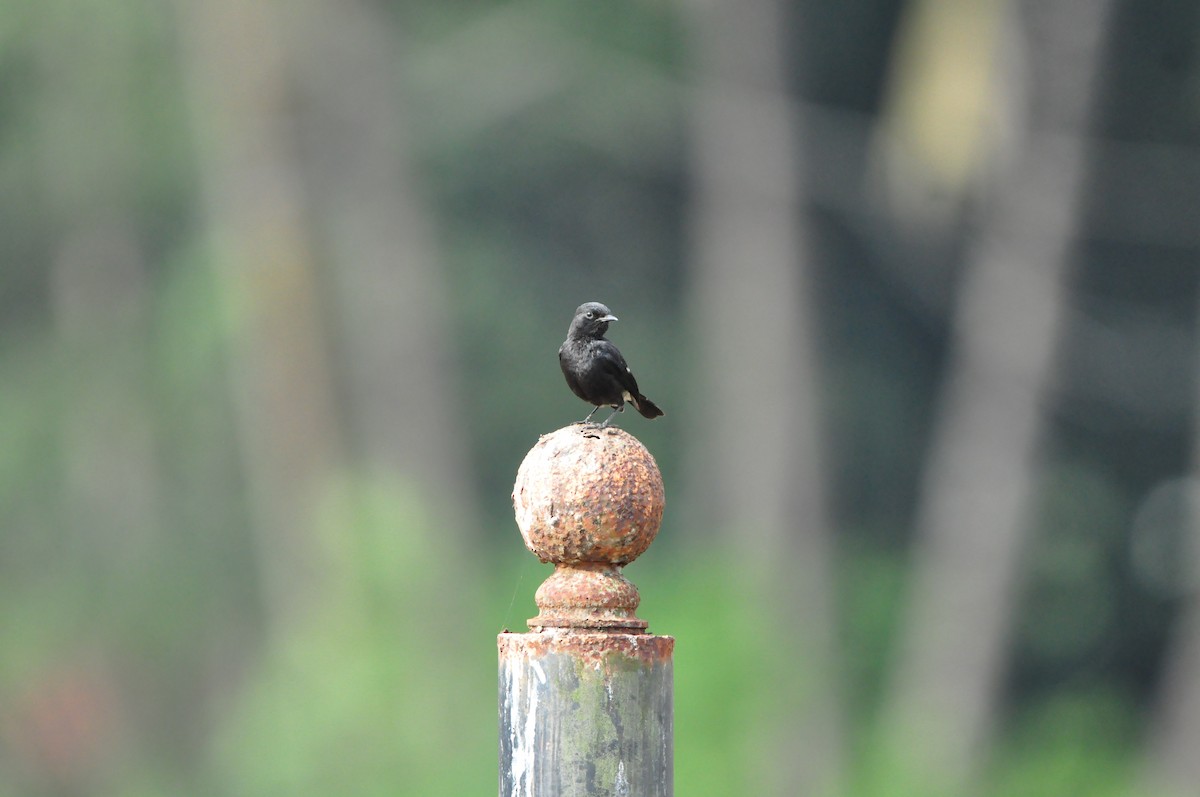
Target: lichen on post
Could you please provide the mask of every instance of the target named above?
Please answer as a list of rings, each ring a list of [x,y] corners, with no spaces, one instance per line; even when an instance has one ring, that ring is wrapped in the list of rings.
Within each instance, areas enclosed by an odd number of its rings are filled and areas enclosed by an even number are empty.
[[[647,623],[634,614],[640,600],[637,589],[623,574],[621,569],[646,550],[658,532],[665,504],[662,477],[652,456],[634,436],[618,428],[576,424],[541,437],[519,467],[513,497],[516,521],[527,546],[540,560],[555,564],[555,570],[536,592],[538,616],[529,620],[530,634],[501,633],[498,640],[500,664],[500,794],[504,797],[556,795],[563,797],[668,797],[673,794],[673,638],[646,634]]]

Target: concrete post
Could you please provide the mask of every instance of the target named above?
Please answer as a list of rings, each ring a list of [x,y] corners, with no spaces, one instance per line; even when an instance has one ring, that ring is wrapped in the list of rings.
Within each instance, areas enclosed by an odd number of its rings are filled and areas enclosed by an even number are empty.
[[[647,624],[633,613],[640,600],[636,587],[622,575],[622,568],[646,550],[658,531],[664,506],[662,477],[653,458],[640,442],[624,430],[577,424],[541,437],[519,467],[513,497],[517,522],[527,547],[543,561],[555,564],[555,570],[535,593],[540,615],[528,621],[531,633],[499,635],[500,797],[671,797],[673,793],[673,638],[646,634]]]

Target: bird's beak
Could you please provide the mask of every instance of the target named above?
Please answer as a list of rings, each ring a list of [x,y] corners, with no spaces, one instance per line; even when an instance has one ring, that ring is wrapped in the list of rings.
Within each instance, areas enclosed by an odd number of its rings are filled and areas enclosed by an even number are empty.
[[[610,314],[605,316],[598,319],[601,322],[614,322],[618,320],[617,317]]]

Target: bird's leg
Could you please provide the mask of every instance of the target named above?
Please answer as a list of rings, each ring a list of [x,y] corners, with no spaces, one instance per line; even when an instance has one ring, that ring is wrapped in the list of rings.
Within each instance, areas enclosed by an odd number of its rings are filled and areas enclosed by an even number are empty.
[[[624,407],[624,403],[614,408],[613,412],[599,425],[602,427],[607,427],[612,419],[613,419],[618,412],[623,412]]]
[[[593,408],[593,410],[580,422],[585,424],[589,422],[591,418],[599,409],[601,405],[598,405]]]

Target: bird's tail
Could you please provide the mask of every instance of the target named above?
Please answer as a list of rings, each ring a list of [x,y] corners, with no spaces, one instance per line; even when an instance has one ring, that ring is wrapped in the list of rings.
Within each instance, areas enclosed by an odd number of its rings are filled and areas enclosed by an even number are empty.
[[[664,412],[655,404],[643,395],[639,394],[632,397],[632,402],[636,410],[644,417],[648,419],[652,419],[664,415]]]

